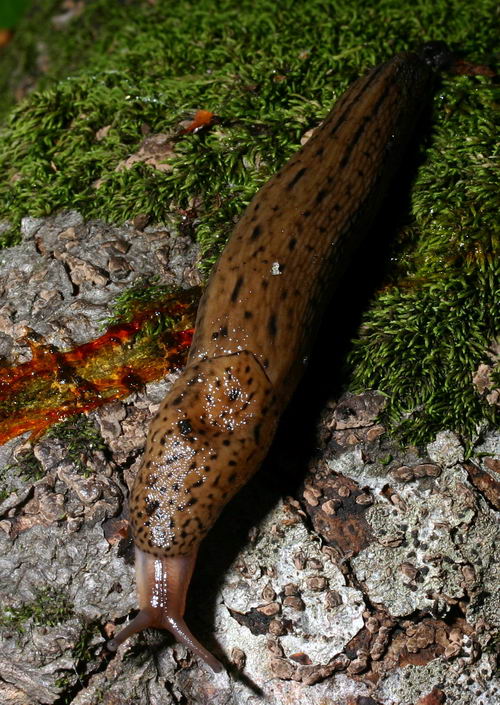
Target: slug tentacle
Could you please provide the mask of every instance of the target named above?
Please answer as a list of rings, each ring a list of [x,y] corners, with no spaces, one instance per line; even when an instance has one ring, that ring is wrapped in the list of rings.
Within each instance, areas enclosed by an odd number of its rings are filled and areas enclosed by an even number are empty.
[[[186,646],[216,672],[222,672],[222,664],[197,641],[188,628],[183,618],[187,591],[194,567],[197,550],[192,555],[171,557],[155,557],[136,548],[136,578],[140,612],[121,632],[108,642],[108,649],[115,651],[121,643],[134,634],[151,627],[169,630],[178,641]]]

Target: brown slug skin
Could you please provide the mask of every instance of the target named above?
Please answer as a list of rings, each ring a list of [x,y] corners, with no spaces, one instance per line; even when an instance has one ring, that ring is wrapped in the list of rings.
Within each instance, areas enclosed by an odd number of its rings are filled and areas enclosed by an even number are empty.
[[[130,515],[136,550],[136,569],[141,612],[109,645],[113,650],[131,634],[151,625],[169,630],[218,672],[223,666],[193,638],[183,620],[185,599],[199,544],[210,529],[224,506],[259,467],[274,436],[277,422],[302,373],[318,322],[338,278],[373,218],[388,183],[402,159],[403,152],[430,91],[433,72],[417,54],[402,53],[369,72],[351,86],[301,150],[258,192],[241,218],[210,277],[197,314],[196,330],[185,370],[172,387],[151,425],[144,458],[130,497]]]

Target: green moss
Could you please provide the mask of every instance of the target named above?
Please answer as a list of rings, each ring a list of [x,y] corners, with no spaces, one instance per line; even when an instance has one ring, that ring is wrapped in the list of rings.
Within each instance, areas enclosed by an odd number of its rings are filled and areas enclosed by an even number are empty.
[[[79,471],[85,475],[89,475],[90,471],[88,461],[89,453],[97,451],[106,451],[107,447],[93,422],[83,414],[71,417],[67,420],[51,427],[46,435],[59,440],[64,443],[68,458],[76,467]]]
[[[29,0],[3,0],[0,3],[0,29],[10,29],[16,26]]]
[[[24,633],[28,620],[32,625],[55,626],[73,617],[73,605],[63,590],[50,587],[43,587],[38,589],[34,600],[19,607],[3,606],[0,610],[0,628],[13,630],[19,633]]]
[[[54,684],[62,692],[54,705],[69,705],[74,701],[75,693],[75,688],[81,689],[83,680],[88,678],[89,674],[93,672],[99,664],[96,660],[95,653],[95,648],[92,644],[95,638],[100,632],[98,625],[91,622],[82,624],[79,637],[75,645],[71,651],[71,658],[73,661],[73,668],[69,671],[63,671],[61,675],[56,680]],[[100,692],[94,695],[93,703],[97,704],[103,701],[102,692],[102,696]]]
[[[394,2],[383,2],[367,10],[366,3],[340,2],[333,7],[322,2],[240,3],[229,1],[215,4],[211,1],[114,4],[102,1],[90,2],[81,16],[62,30],[55,31],[49,22],[58,5],[47,0],[32,7],[4,61],[35,51],[37,44],[46,41],[49,71],[37,77],[40,90],[10,113],[0,138],[2,175],[0,217],[12,221],[13,229],[5,240],[13,242],[21,215],[44,215],[60,208],[77,207],[85,214],[119,222],[143,211],[158,221],[164,220],[174,206],[185,207],[194,196],[203,198],[197,237],[212,260],[230,231],[233,221],[256,190],[296,148],[300,134],[318,122],[334,97],[365,68],[397,50],[416,45],[431,35],[464,45],[463,26],[471,11],[456,1],[453,15],[447,2],[441,7],[414,6],[411,13]],[[117,164],[140,145],[145,123],[154,132],[177,133],[180,120],[202,106],[222,116],[223,126],[206,137],[188,135],[177,144],[172,173],[162,173],[143,165],[116,173]],[[483,2],[473,10],[478,42],[487,50],[493,46],[491,2]],[[390,20],[397,28],[390,40],[379,29]],[[104,140],[97,139],[97,131],[105,126],[112,126]],[[431,22],[441,31],[430,33],[422,29]],[[99,189],[93,186],[97,179],[105,180]]]
[[[183,223],[179,209],[195,209],[194,229],[203,254],[202,270],[207,273],[241,212],[254,193],[295,151],[304,132],[317,124],[348,84],[368,67],[395,53],[431,39],[443,39],[471,60],[492,64],[497,47],[497,6],[493,0],[465,3],[460,0],[385,0],[369,5],[361,0],[255,1],[214,0],[112,3],[102,0],[87,3],[82,15],[58,31],[49,22],[61,5],[54,0],[34,2],[1,60],[0,91],[4,121],[0,131],[0,217],[12,225],[2,237],[4,245],[19,241],[19,219],[77,207],[84,215],[118,223],[144,212],[155,222]],[[490,308],[497,304],[494,237],[499,174],[493,170],[496,145],[494,82],[484,77],[457,76],[445,79],[434,103],[433,126],[413,189],[411,218],[394,248],[395,268],[384,289],[372,301],[350,358],[352,390],[374,385],[388,396],[388,419],[413,441],[428,439],[438,427],[449,426],[471,437],[477,424],[492,418],[491,409],[476,394],[470,381],[496,328]],[[144,164],[116,172],[119,163],[138,149],[147,131],[172,136],[171,170],[164,173]],[[221,121],[206,134],[179,135],[180,122],[201,107],[215,112]],[[11,109],[21,72],[35,82],[38,89]]]
[[[105,328],[115,324],[130,322],[138,313],[140,310],[147,309],[153,305],[163,302],[167,296],[174,294],[171,286],[159,284],[159,278],[145,280],[140,277],[131,287],[125,290],[117,296],[112,306],[111,315],[104,323]],[[173,325],[173,318],[169,325]]]
[[[0,501],[6,499],[14,489],[13,480],[17,478],[30,483],[35,482],[43,477],[44,473],[42,466],[35,456],[32,450],[26,450],[18,456],[16,463],[9,464],[0,469]]]
[[[89,661],[92,655],[90,647],[92,641],[99,632],[97,624],[93,623],[87,623],[83,625],[79,638],[72,651],[73,655],[77,661]]]
[[[33,482],[37,481],[43,477],[44,473],[42,466],[34,454],[32,450],[25,450],[19,457],[17,462],[18,474],[21,478],[27,481]]]

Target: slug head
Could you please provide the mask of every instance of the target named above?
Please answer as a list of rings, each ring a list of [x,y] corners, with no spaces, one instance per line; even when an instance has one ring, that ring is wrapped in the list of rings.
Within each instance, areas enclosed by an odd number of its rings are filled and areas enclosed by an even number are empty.
[[[159,558],[136,548],[136,580],[140,612],[122,631],[107,643],[108,650],[114,651],[132,635],[150,627],[168,630],[181,643],[187,647],[217,673],[223,670],[222,664],[209,652],[201,644],[191,633],[183,618],[187,591],[195,563],[196,555]]]

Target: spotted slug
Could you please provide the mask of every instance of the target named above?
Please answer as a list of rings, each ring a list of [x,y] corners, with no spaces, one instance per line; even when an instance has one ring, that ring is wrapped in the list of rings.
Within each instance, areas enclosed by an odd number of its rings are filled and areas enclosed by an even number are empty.
[[[167,395],[151,425],[143,461],[130,494],[130,517],[135,546],[135,565],[140,613],[107,645],[114,650],[131,635],[150,626],[167,630],[218,673],[223,665],[194,638],[184,620],[186,595],[200,544],[225,505],[258,469],[270,446],[280,416],[300,378],[318,323],[336,282],[370,224],[399,163],[431,89],[440,49],[427,46],[423,53],[400,53],[353,83],[307,142],[255,196],[240,219],[211,275],[198,309],[193,341],[185,368]]]

